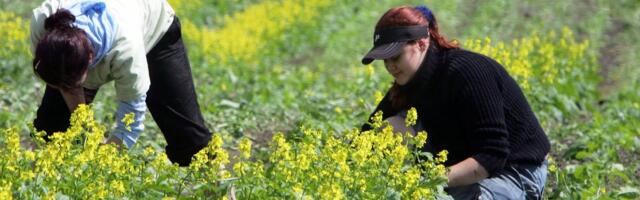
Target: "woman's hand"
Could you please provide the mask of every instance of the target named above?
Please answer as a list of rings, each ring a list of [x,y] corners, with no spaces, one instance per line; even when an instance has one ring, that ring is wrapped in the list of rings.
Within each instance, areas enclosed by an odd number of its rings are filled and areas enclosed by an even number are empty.
[[[123,141],[120,139],[114,136],[110,136],[104,143],[105,144],[112,144],[119,148],[120,150],[123,146]]]
[[[413,135],[415,135],[415,130],[414,132],[413,128],[407,127],[406,123],[405,122],[405,118],[398,116],[391,116],[393,117],[389,117],[387,120],[394,130],[392,131],[395,133],[403,133],[401,134],[409,133]]]
[[[64,90],[58,89],[61,93],[67,105],[70,112],[73,113],[78,106],[78,105],[86,103],[84,93],[84,89],[81,87],[76,87],[78,88],[73,88],[68,90]]]
[[[484,179],[488,177],[489,175],[485,168],[481,165],[473,158],[470,157],[450,167],[450,171],[447,176],[449,180],[448,186],[451,187],[462,186],[472,184]]]

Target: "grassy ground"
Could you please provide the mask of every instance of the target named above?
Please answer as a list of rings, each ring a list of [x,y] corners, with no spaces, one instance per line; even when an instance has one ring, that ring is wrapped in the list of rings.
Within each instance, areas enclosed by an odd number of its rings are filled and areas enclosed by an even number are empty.
[[[552,142],[557,171],[550,175],[547,196],[551,198],[639,198],[640,167],[636,161],[640,153],[640,96],[638,92],[640,72],[637,64],[640,59],[636,53],[640,50],[640,2],[635,0],[579,0],[557,1],[457,0],[448,1],[386,0],[382,1],[348,0],[317,8],[305,18],[293,20],[285,14],[276,12],[276,8],[269,10],[254,9],[254,5],[265,1],[250,0],[231,3],[222,1],[171,1],[183,22],[183,31],[190,57],[201,108],[210,130],[221,134],[231,144],[244,135],[253,139],[261,149],[275,132],[297,133],[300,126],[309,126],[325,130],[338,132],[359,126],[373,109],[376,92],[384,92],[392,81],[379,63],[367,68],[359,64],[360,56],[370,48],[370,36],[376,21],[385,10],[393,6],[425,4],[432,8],[438,18],[442,32],[450,38],[462,41],[490,38],[492,45],[537,35],[549,37],[553,32],[559,36],[564,26],[572,31],[575,41],[588,41],[589,45],[584,54],[593,56],[594,62],[585,61],[589,66],[573,70],[575,76],[559,77],[558,82],[576,82],[580,84],[558,84],[526,93]],[[43,84],[37,81],[30,68],[30,57],[24,49],[10,50],[1,60],[0,106],[4,109],[0,115],[0,127],[20,126],[28,136],[28,122],[32,120],[43,92]],[[113,125],[113,86],[109,85],[101,89],[94,106],[99,121]],[[14,13],[28,25],[30,10],[40,1],[18,1],[0,0],[0,10]],[[160,150],[165,142],[152,119],[145,122],[147,129],[140,139],[140,146],[152,146]],[[224,54],[228,49],[212,36],[227,33],[242,33],[243,30],[253,30],[260,34],[239,35],[242,40],[229,43],[230,47],[240,52]],[[578,80],[569,78],[590,75],[580,69],[596,69],[595,77]],[[28,41],[0,40],[24,47]],[[565,86],[579,86],[574,94],[563,88]],[[566,63],[558,63],[553,67],[565,67]],[[281,19],[275,24],[264,25]],[[27,32],[27,28],[15,31]],[[277,15],[281,18],[269,18]]]

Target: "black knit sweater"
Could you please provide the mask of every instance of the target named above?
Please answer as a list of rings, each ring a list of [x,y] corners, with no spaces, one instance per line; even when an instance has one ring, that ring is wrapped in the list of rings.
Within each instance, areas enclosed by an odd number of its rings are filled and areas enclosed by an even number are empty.
[[[410,82],[401,87],[402,94],[407,94],[407,107],[397,108],[392,107],[389,91],[373,113],[382,110],[384,118],[395,115],[401,110],[413,107],[417,109],[418,117],[428,135],[427,144],[421,150],[436,153],[445,149],[449,151],[449,156],[445,166],[451,166],[467,158],[472,157],[476,160],[492,175],[509,164],[540,164],[545,158],[550,149],[550,143],[519,86],[501,65],[491,58],[472,52],[460,49],[440,50],[432,45],[428,50],[427,55],[416,74]],[[363,132],[372,128],[366,123],[362,128]]]

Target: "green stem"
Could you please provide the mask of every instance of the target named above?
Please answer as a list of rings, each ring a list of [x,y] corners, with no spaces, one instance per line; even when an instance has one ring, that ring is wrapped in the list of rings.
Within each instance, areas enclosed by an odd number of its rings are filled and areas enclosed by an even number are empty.
[[[178,190],[178,194],[176,198],[176,199],[180,199],[182,187],[185,183],[188,178],[189,177],[190,177],[193,172],[192,170],[189,170],[189,173],[184,177],[179,185]]]

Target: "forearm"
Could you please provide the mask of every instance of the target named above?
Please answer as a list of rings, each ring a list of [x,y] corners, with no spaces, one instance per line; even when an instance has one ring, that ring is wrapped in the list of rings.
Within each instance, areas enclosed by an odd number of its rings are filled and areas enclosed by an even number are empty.
[[[472,184],[484,179],[488,177],[489,175],[485,168],[481,165],[473,158],[470,157],[450,167],[450,171],[448,174],[449,183],[448,184],[449,187],[462,186]]]
[[[87,103],[86,102],[84,96],[84,91],[82,87],[77,88],[71,89],[67,91],[61,90],[60,91],[70,112],[73,113],[78,106],[78,105]]]

